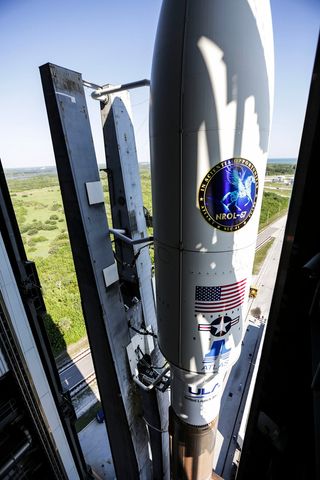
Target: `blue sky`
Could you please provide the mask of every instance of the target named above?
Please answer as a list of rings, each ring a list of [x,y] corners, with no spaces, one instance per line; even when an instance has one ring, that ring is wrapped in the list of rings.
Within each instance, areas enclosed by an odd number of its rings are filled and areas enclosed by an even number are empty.
[[[38,67],[47,61],[81,72],[84,79],[100,84],[107,83],[124,83],[150,77],[152,54],[161,0],[86,0],[0,0],[0,39],[1,43],[0,60],[1,69],[0,90],[0,156],[5,167],[54,165],[54,159]],[[320,22],[320,2],[316,0],[271,0],[275,46],[275,105],[269,153],[269,157],[297,157],[305,111]],[[144,88],[133,93],[132,101],[139,161],[148,161],[148,90]],[[98,161],[103,162],[103,154],[98,103],[87,97]]]

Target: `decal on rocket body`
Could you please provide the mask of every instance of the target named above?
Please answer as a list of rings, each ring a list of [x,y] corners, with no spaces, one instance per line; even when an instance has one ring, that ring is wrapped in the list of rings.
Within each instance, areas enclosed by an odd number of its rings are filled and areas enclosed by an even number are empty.
[[[243,304],[246,290],[246,279],[231,284],[215,286],[196,286],[195,299],[195,312],[211,313],[216,312],[221,313],[229,311]]]
[[[251,217],[255,208],[258,194],[258,174],[256,169],[251,162],[242,158],[234,158],[219,163],[210,170],[202,181],[199,191],[199,201],[200,211],[207,222],[214,227],[226,232],[233,232],[245,226]]]
[[[198,324],[198,330],[203,332],[209,332],[213,336],[219,337],[224,336],[230,331],[231,327],[238,324],[240,317],[238,316],[233,318],[229,316],[225,315],[226,316],[219,316],[209,324],[210,323],[202,323]]]

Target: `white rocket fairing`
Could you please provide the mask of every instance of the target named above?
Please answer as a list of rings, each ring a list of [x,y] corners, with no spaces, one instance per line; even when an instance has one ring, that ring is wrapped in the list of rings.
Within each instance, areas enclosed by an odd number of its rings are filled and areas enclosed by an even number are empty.
[[[150,126],[158,330],[161,350],[171,365],[172,376],[171,401],[174,412],[185,423],[196,426],[206,425],[218,416],[225,374],[239,357],[244,331],[244,323],[257,234],[267,156],[273,94],[273,45],[270,7],[268,0],[164,0],[159,21],[152,67]]]

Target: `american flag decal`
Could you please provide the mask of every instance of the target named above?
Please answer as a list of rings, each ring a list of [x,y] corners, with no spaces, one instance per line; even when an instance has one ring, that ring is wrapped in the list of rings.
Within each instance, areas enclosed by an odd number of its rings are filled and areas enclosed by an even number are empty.
[[[246,279],[241,280],[241,281],[231,284],[219,286],[196,286],[195,293],[195,312],[200,313],[215,313],[217,312],[222,313],[240,306],[244,302],[246,285]]]

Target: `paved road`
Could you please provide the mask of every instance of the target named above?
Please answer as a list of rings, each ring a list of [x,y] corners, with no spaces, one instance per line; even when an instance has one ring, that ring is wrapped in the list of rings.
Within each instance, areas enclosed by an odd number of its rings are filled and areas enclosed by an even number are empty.
[[[91,378],[94,373],[94,369],[91,355],[90,348],[80,353],[77,357],[76,357],[67,365],[61,369],[59,371],[60,378],[64,392],[73,389],[86,380],[86,379]]]
[[[286,215],[285,215],[268,226],[258,234],[256,245],[256,249],[260,248],[263,244],[267,242],[271,237],[275,236],[277,232],[279,229],[279,222],[280,220],[280,225],[286,221]]]

